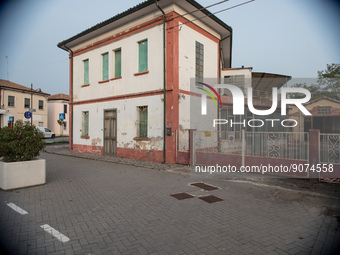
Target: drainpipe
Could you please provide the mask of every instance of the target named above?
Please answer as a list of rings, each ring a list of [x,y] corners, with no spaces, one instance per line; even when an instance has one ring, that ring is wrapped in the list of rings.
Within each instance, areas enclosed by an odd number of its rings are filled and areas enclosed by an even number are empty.
[[[166,136],[167,138],[166,129],[166,27],[165,14],[163,10],[159,5],[158,1],[156,0],[155,1],[156,5],[161,12],[162,12],[163,18],[163,82],[164,106],[164,110],[163,117],[164,115],[163,124],[163,160],[162,164],[165,164],[166,160]]]
[[[230,35],[226,37],[221,39],[219,43],[219,55],[220,53],[219,70],[218,81],[220,84],[221,80],[221,70],[223,67],[221,66],[221,62],[223,57],[222,50],[222,42],[232,36]],[[218,150],[220,153],[221,149],[221,139],[220,132],[218,132]],[[222,110],[222,106],[219,105],[218,109],[217,110],[217,118],[220,119],[222,114],[221,115]],[[221,90],[219,87],[218,92],[220,96],[221,94]],[[220,128],[218,124],[218,128],[217,131],[220,131]],[[231,54],[230,57],[231,59]],[[231,64],[231,62],[229,63]],[[231,65],[229,66],[231,67]]]
[[[71,150],[73,150],[73,135],[74,137],[73,130],[73,51],[65,45],[63,46],[68,50],[71,55],[71,72],[70,76],[71,82],[71,89],[70,93],[71,100],[71,104],[70,119],[71,117],[70,130],[71,138],[70,142],[71,146]]]
[[[0,85],[0,111],[2,109],[1,96],[1,88],[2,88]],[[2,126],[2,114],[0,114],[0,129]]]

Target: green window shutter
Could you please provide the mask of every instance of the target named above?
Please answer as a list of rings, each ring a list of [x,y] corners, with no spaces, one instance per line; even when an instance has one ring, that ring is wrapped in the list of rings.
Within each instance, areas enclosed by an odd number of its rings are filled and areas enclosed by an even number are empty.
[[[89,61],[88,59],[83,61],[84,65],[84,84],[89,84]]]
[[[102,54],[102,80],[107,80],[109,79],[108,70],[108,53],[104,53],[106,54]]]
[[[115,78],[121,77],[121,50],[117,50],[116,52],[115,50]]]
[[[145,40],[138,43],[139,45],[139,65],[138,72],[143,72],[148,70],[148,42],[149,41]]]

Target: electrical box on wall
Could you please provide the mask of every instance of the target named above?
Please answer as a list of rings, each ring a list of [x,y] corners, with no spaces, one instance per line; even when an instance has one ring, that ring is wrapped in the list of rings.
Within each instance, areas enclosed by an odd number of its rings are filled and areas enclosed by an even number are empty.
[[[172,135],[171,132],[171,126],[167,126],[166,128],[166,132],[167,136],[171,136]]]

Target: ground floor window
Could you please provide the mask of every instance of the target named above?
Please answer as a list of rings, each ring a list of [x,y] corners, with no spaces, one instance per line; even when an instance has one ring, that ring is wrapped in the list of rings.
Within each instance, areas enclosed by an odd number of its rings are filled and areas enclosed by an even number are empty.
[[[44,123],[43,122],[39,122],[38,125],[39,127],[43,127],[44,125]]]
[[[89,112],[87,111],[83,111],[82,114],[82,136],[85,137],[89,136]]]
[[[138,116],[139,118],[138,123],[139,121],[138,130],[138,137],[147,137],[148,135],[147,128],[148,130],[148,106],[141,106],[139,107],[138,108]]]

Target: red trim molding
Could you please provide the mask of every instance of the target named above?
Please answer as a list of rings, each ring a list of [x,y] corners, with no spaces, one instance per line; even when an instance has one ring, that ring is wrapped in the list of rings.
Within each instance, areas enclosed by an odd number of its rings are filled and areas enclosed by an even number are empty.
[[[162,23],[162,17],[158,17],[142,24],[136,26],[121,32],[115,34],[111,36],[101,40],[88,45],[83,48],[74,51],[74,56],[75,56],[93,49],[118,40],[130,35],[141,31],[151,27]]]
[[[162,162],[163,158],[163,153],[162,151],[154,150],[144,150],[136,149],[122,148],[118,147],[117,150],[117,157],[134,159],[147,161],[156,162]]]
[[[143,72],[135,73],[134,76],[138,76],[145,75],[149,73],[149,71],[145,71]]]
[[[102,81],[98,81],[99,85],[100,84],[106,83],[110,81],[109,79]]]
[[[122,79],[122,77],[118,77],[116,78],[109,79],[112,81]]]
[[[127,99],[134,98],[152,96],[159,95],[163,95],[163,90],[156,90],[154,91],[149,91],[145,92],[122,95],[110,97],[102,98],[87,100],[75,102],[72,104],[77,105],[88,104],[95,103],[111,101]]]
[[[85,84],[80,86],[82,87],[80,88],[88,87],[91,85],[89,84]]]

